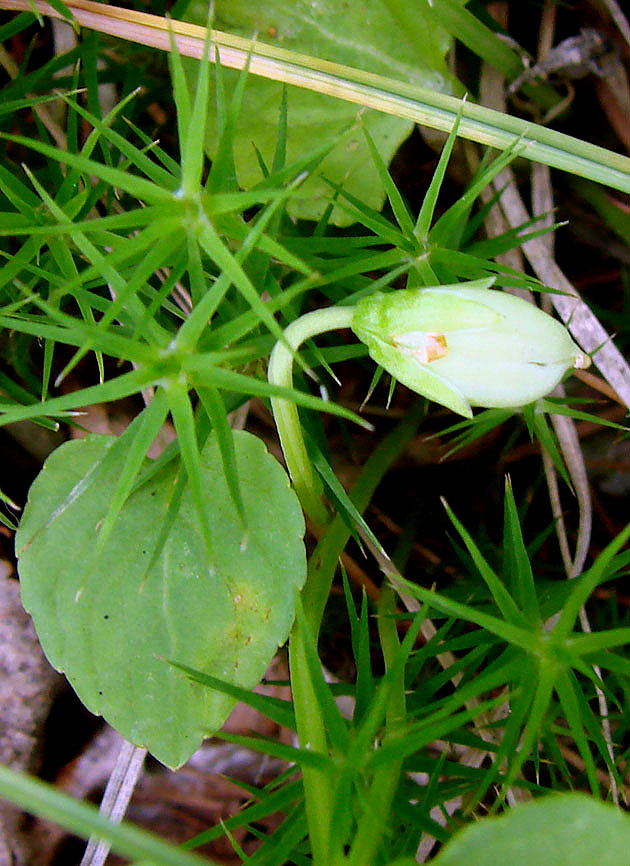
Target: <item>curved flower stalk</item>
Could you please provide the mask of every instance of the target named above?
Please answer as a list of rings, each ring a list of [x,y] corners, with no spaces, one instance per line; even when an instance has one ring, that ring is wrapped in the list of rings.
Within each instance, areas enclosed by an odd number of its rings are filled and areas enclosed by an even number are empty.
[[[272,398],[271,403],[283,453],[295,490],[306,513],[320,526],[328,522],[328,515],[321,499],[321,484],[318,477],[314,474],[311,462],[308,456],[295,403],[281,398]],[[292,372],[293,354],[302,343],[314,336],[328,331],[351,326],[355,307],[332,307],[305,314],[290,324],[284,331],[284,342],[277,342],[271,354],[268,369],[269,383],[291,388],[293,384]]]
[[[269,363],[269,382],[291,388],[293,352],[307,339],[335,328],[350,327],[367,348],[371,357],[402,384],[470,419],[473,406],[517,409],[548,395],[570,369],[588,368],[591,360],[574,342],[563,325],[536,306],[506,292],[490,289],[494,277],[452,285],[398,290],[385,294],[377,292],[361,300],[355,307],[334,307],[309,313],[294,321],[284,332],[286,344],[277,343]],[[305,446],[295,404],[282,398],[273,398],[272,407],[288,469],[305,511],[320,525],[328,518],[321,499],[321,486],[312,469]]]

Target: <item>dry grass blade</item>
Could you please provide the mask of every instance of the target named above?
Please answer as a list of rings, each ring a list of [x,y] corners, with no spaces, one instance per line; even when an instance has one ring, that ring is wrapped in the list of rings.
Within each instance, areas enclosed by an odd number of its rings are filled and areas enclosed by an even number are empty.
[[[601,5],[605,6],[618,29],[630,46],[630,26],[627,18],[617,0],[598,0],[595,2],[591,1],[593,6],[597,7]]]
[[[596,317],[579,297],[578,293],[555,263],[553,244],[548,235],[523,244],[523,249],[536,275],[551,287],[566,291],[571,297],[552,295],[550,299],[579,343],[590,352],[600,346],[594,355],[594,360],[609,383],[621,396],[627,406],[630,398],[630,367],[610,339]],[[582,572],[589,549],[592,523],[592,504],[584,460],[574,423],[571,419],[558,415],[551,418],[577,496],[579,512],[578,534],[575,553],[571,556],[561,506],[555,467],[547,454],[542,454],[560,546],[567,576],[573,578]],[[553,199],[548,168],[538,165],[533,173],[534,208],[540,207],[542,213],[549,214]],[[505,190],[506,200],[502,196],[501,203],[508,222],[515,227],[529,217],[515,184],[511,182]],[[614,756],[607,701],[602,689],[596,687],[603,732],[612,762]],[[612,800],[618,804],[618,791],[614,775],[610,772],[609,781]],[[585,633],[591,630],[586,612],[583,607],[580,612],[580,622]],[[594,665],[594,673],[601,678],[601,671]],[[553,620],[546,624],[552,628]]]
[[[553,255],[553,243],[547,234],[523,243],[522,251],[538,278],[549,287],[563,293],[551,295],[552,303],[578,343],[588,352],[606,380],[619,396],[626,407],[630,408],[630,367],[597,318],[581,299],[577,291],[558,266]],[[509,168],[503,170],[495,179],[493,184],[496,191],[502,191],[498,205],[505,219],[505,223],[497,222],[500,218],[495,214],[489,228],[490,234],[499,233],[503,224],[515,228],[528,223],[530,217],[514,181],[513,174]],[[498,111],[506,111],[505,97],[501,78],[484,64],[481,82],[481,92],[483,104]],[[553,204],[544,165],[535,164],[534,170],[533,196],[535,213],[550,213]],[[479,164],[473,146],[467,145],[467,158]]]
[[[143,765],[147,750],[142,748],[138,748],[121,738],[121,746],[118,758],[105,790],[100,809],[112,821],[118,823],[122,821]],[[110,844],[100,840],[96,837],[91,837],[86,848],[80,866],[102,866],[108,855],[110,848]]]
[[[544,238],[535,238],[524,243],[522,248],[535,274],[544,284],[560,293],[551,295],[553,305],[577,342],[592,358],[606,380],[619,395],[626,406],[630,409],[630,366],[597,318],[582,300],[577,291],[559,267],[547,248]],[[527,222],[530,216],[515,185],[511,184],[503,189],[500,205],[511,226],[517,227]],[[498,189],[505,184],[506,177],[499,177],[494,181]]]
[[[630,369],[592,312],[587,308],[555,262],[554,253],[554,237],[551,232],[523,245],[522,249],[537,276],[550,287],[567,293],[570,297],[556,295],[544,297],[544,306],[554,305],[580,344],[590,352],[599,347],[595,361],[615,394],[620,393],[623,404],[630,407]],[[557,415],[550,417],[576,494],[579,514],[576,547],[572,555],[567,535],[556,470],[549,454],[543,449],[543,462],[559,544],[567,576],[572,579],[583,571],[589,548],[592,526],[592,502],[583,454],[573,419]],[[504,191],[486,226],[489,236],[495,236],[509,227],[518,227],[530,219],[515,183],[511,169],[507,168],[494,180],[495,189]],[[548,167],[537,163],[532,166],[532,208],[534,215],[540,215],[540,225],[551,225],[554,206],[553,193]],[[481,82],[483,103],[503,112],[506,108],[503,81],[497,73],[484,64]],[[598,687],[597,694],[603,730],[611,760],[614,754],[606,698]],[[541,26],[540,49],[544,51],[545,39],[550,40],[555,21],[554,9],[546,3],[543,14],[547,26]],[[619,802],[615,775],[609,773],[608,782],[613,802]],[[586,611],[581,609],[580,622],[585,633],[591,630]],[[472,145],[466,144],[468,160],[476,166],[478,158]],[[557,396],[565,396],[562,387],[558,385]],[[548,629],[553,626],[555,618],[547,623]],[[593,667],[597,676],[601,677],[600,669]],[[486,193],[487,201],[491,195],[489,189]]]
[[[543,451],[544,464],[556,528],[566,573],[569,578],[575,577],[583,570],[590,544],[592,525],[592,504],[585,464],[574,421],[566,416],[552,415],[551,421],[559,441],[561,451],[569,472],[578,503],[579,519],[575,553],[571,556],[561,505],[556,471],[548,454]],[[545,166],[537,165],[532,168],[532,207],[534,215],[540,216],[543,225],[551,226],[554,201],[549,169]],[[554,259],[554,237],[551,232],[541,237],[548,257]],[[548,295],[543,298],[543,306],[551,313],[552,298]],[[560,397],[565,397],[564,386],[559,385],[554,393]]]

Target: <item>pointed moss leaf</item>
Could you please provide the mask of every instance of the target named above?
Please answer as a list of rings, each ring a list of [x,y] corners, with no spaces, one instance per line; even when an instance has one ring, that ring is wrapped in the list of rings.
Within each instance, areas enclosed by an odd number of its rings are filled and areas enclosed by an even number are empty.
[[[427,4],[409,0],[399,0],[395,5],[382,0],[328,0],[319,3],[306,0],[267,0],[263,3],[246,0],[214,0],[215,28],[289,50],[449,93],[461,89],[449,73],[444,57],[451,41],[437,21],[421,18],[431,14]],[[364,111],[357,105],[294,86],[287,87],[287,137],[284,151],[287,166],[327,141],[333,142],[362,116],[384,164],[388,164],[401,143],[411,134],[414,123],[372,110]],[[342,138],[288,203],[288,211],[295,217],[319,220],[331,200],[331,187],[325,179],[337,183],[371,207],[380,210],[385,198],[384,188],[365,137],[359,128]],[[282,128],[283,85],[250,73],[246,84],[242,105],[234,132],[233,152],[239,183],[246,188],[262,181],[260,158],[268,166],[273,165]],[[206,131],[206,147],[213,160],[222,145],[215,98],[211,96]],[[208,0],[192,0],[184,17],[196,24],[206,25]],[[228,96],[234,91],[238,73],[222,67],[221,73]],[[340,207],[333,208],[332,222],[345,225],[354,219]],[[198,64],[188,64],[194,82]]]
[[[145,746],[161,761],[172,768],[184,763],[205,736],[220,728],[235,701],[190,680],[165,660],[172,660],[248,689],[259,681],[278,646],[286,640],[294,617],[295,591],[305,580],[304,524],[301,510],[283,469],[266,451],[261,441],[247,432],[234,431],[234,449],[247,530],[244,544],[243,524],[226,481],[218,441],[212,435],[201,453],[202,484],[208,500],[212,563],[208,562],[190,489],[186,487],[174,520],[171,500],[178,480],[173,463],[138,487],[124,505],[103,553],[95,557],[98,526],[107,513],[125,455],[119,455],[120,466],[104,461],[116,438],[95,436],[65,444],[52,453],[32,487],[16,540],[23,605],[32,615],[43,649],[54,667],[65,672],[82,701],[138,746]]]
[[[548,796],[519,806],[500,817],[484,818],[460,831],[432,863],[437,866],[531,866],[538,864],[549,866],[627,866],[630,846],[630,817],[620,809],[580,794],[561,794]]]

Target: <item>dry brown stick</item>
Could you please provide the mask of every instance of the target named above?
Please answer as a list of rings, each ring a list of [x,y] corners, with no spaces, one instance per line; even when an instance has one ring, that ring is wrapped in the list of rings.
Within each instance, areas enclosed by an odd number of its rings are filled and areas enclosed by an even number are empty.
[[[598,339],[604,343],[597,355],[598,366],[613,389],[617,391],[620,383],[625,406],[630,398],[630,369],[595,317],[582,301],[555,262],[553,234],[551,232],[523,245],[523,249],[538,277],[551,287],[566,291],[574,297],[545,296],[545,301],[552,302],[571,327],[570,309],[573,304],[574,335],[582,346],[591,352],[598,344],[591,341]],[[571,578],[582,572],[589,549],[592,524],[592,503],[585,465],[574,422],[565,416],[552,415],[551,419],[578,499],[578,535],[575,552],[571,556],[560,498],[556,470],[548,453],[543,449],[543,461],[559,543],[567,576]],[[551,226],[554,203],[549,168],[535,163],[532,167],[532,210],[543,225]],[[495,181],[495,188],[505,187],[500,202],[507,224],[513,228],[522,225],[529,219],[510,169],[505,169]],[[488,73],[489,78],[484,91],[485,103],[500,110],[505,110],[504,92],[496,74]],[[603,731],[611,761],[614,757],[607,703],[603,690],[596,687]],[[544,8],[540,48],[544,51],[545,39],[552,39],[551,32],[555,11],[547,1]],[[614,801],[618,799],[616,779],[611,771],[609,785]],[[580,621],[584,631],[591,631],[586,611],[581,609]],[[552,618],[546,625],[551,629],[556,618]],[[601,671],[595,666],[594,671],[601,679]]]
[[[620,397],[626,407],[630,408],[630,367],[627,362],[597,318],[582,300],[577,291],[548,252],[543,238],[535,238],[524,242],[522,248],[535,274],[544,284],[560,293],[551,295],[553,305],[577,342],[591,357],[603,376]],[[515,185],[511,184],[504,187],[500,202],[501,206],[511,225],[517,227],[528,222],[530,217]],[[498,188],[503,186],[506,178],[500,176],[494,181]]]
[[[523,249],[539,278],[550,286],[567,292],[572,298],[553,295],[551,299],[581,345],[591,352],[603,343],[596,359],[602,373],[615,391],[621,386],[624,403],[629,406],[630,392],[630,369],[595,317],[578,296],[576,291],[559,269],[554,259],[554,238],[551,232],[523,245]],[[583,455],[573,420],[556,414],[551,418],[578,500],[578,535],[575,552],[571,556],[561,504],[556,471],[549,454],[543,449],[543,461],[558,538],[567,576],[571,578],[582,572],[589,549],[592,524],[592,503]],[[549,167],[535,163],[532,167],[532,212],[541,217],[540,224],[551,226],[554,203]],[[526,223],[529,218],[516,186],[510,169],[505,169],[495,180],[495,189],[505,188],[499,202],[507,225],[515,228]],[[504,88],[497,74],[486,69],[482,72],[482,91],[484,104],[499,110],[505,110]],[[544,7],[539,48],[544,52],[546,40],[551,40],[555,14],[554,5],[547,2]],[[597,688],[602,727],[612,762],[613,750],[607,703],[603,690]],[[612,771],[609,775],[609,785],[614,801],[618,799],[616,780]],[[584,631],[591,631],[586,611],[582,609],[579,617]],[[497,232],[496,224],[487,226],[490,235]],[[593,667],[597,676],[601,677],[600,669]],[[473,151],[474,145],[468,145],[469,154]],[[551,620],[546,627],[554,626]]]
[[[605,6],[614,22],[627,43],[630,47],[630,26],[627,18],[617,0],[599,0],[599,2],[594,2],[591,0],[592,5],[598,6],[600,1]]]
[[[565,416],[552,415],[551,419],[577,496],[579,517],[576,550],[572,556],[570,552],[560,499],[555,467],[543,448],[543,460],[558,537],[567,576],[570,580],[582,572],[589,549],[592,524],[592,504],[584,460],[574,422]],[[603,331],[597,319],[578,297],[577,293],[555,263],[552,235],[545,235],[535,240],[541,241],[526,251],[527,244],[523,245],[531,265],[540,277],[540,272],[557,272],[556,276],[561,274],[566,287],[571,289],[577,309],[581,309],[581,322],[589,327],[585,332],[580,331],[581,338],[574,334],[583,347],[587,348],[584,341],[592,337],[597,327]],[[534,215],[542,213],[545,221],[550,222],[553,198],[549,171],[546,166],[534,165],[532,179]],[[526,211],[515,185],[511,184],[505,191],[509,193],[510,206],[502,204],[509,223],[515,227],[521,224],[520,219]],[[602,688],[596,687],[603,732],[611,762],[615,762],[607,701]],[[614,802],[618,803],[618,793],[616,780],[611,770],[610,775],[610,790]],[[591,631],[586,611],[583,607],[580,612],[580,622],[585,633]],[[609,343],[604,367],[615,353],[624,360],[614,345]],[[547,628],[552,628],[558,616],[551,618],[546,624]],[[550,300],[558,308],[558,296],[553,295]],[[594,665],[594,673],[601,679],[601,670]],[[564,396],[563,388],[559,386],[558,392]],[[616,387],[608,376],[609,384]]]

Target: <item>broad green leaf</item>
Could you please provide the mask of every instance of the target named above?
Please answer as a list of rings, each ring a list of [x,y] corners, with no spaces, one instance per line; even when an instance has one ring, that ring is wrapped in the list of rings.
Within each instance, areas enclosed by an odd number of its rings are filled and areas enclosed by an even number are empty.
[[[550,796],[518,806],[501,817],[484,818],[460,831],[432,863],[437,866],[530,866],[537,864],[548,866],[627,866],[630,843],[630,817],[620,809],[580,794],[563,794]]]
[[[268,0],[264,3],[252,3],[247,0],[215,0],[215,28],[276,45],[286,49],[428,87],[451,94],[457,87],[443,58],[451,43],[447,33],[435,19],[427,0],[401,0],[394,5],[386,0],[330,0],[317,3],[301,0]],[[398,148],[414,128],[411,121],[378,113],[341,100],[289,86],[287,90],[287,117],[286,164],[290,164],[324,142],[333,142],[360,119],[365,124],[384,163],[388,164]],[[315,175],[307,180],[288,204],[288,210],[295,217],[319,219],[331,199],[330,179],[374,208],[381,209],[386,195],[365,137],[359,128],[341,139],[321,163]],[[260,159],[268,166],[274,163],[283,96],[283,86],[251,74],[246,85],[243,104],[235,131],[233,149],[239,183],[246,188],[263,180]],[[220,132],[215,103],[211,96],[205,141],[209,154],[214,158],[219,148]],[[190,4],[186,17],[195,24],[206,25],[208,3],[198,0]],[[229,93],[234,89],[238,74],[222,67],[221,74]],[[340,207],[333,210],[332,222],[343,224],[352,221]]]
[[[111,504],[119,474],[108,460],[106,470],[101,467],[116,438],[95,436],[64,444],[51,455],[33,485],[16,540],[24,607],[32,614],[42,646],[52,665],[65,673],[86,706],[103,717],[135,745],[145,746],[162,762],[174,768],[186,760],[202,740],[220,727],[235,701],[191,681],[166,661],[174,661],[247,689],[258,683],[278,646],[286,640],[294,617],[295,591],[306,579],[302,513],[283,470],[254,435],[236,430],[234,437],[236,464],[248,531],[246,547],[243,543],[243,526],[226,481],[218,441],[212,435],[201,453],[201,480],[212,505],[208,520],[212,561],[208,561],[191,492],[186,488],[175,520],[170,523],[163,546],[159,549],[179,468],[172,464],[137,487],[122,508],[105,549],[96,559],[97,531]]]

